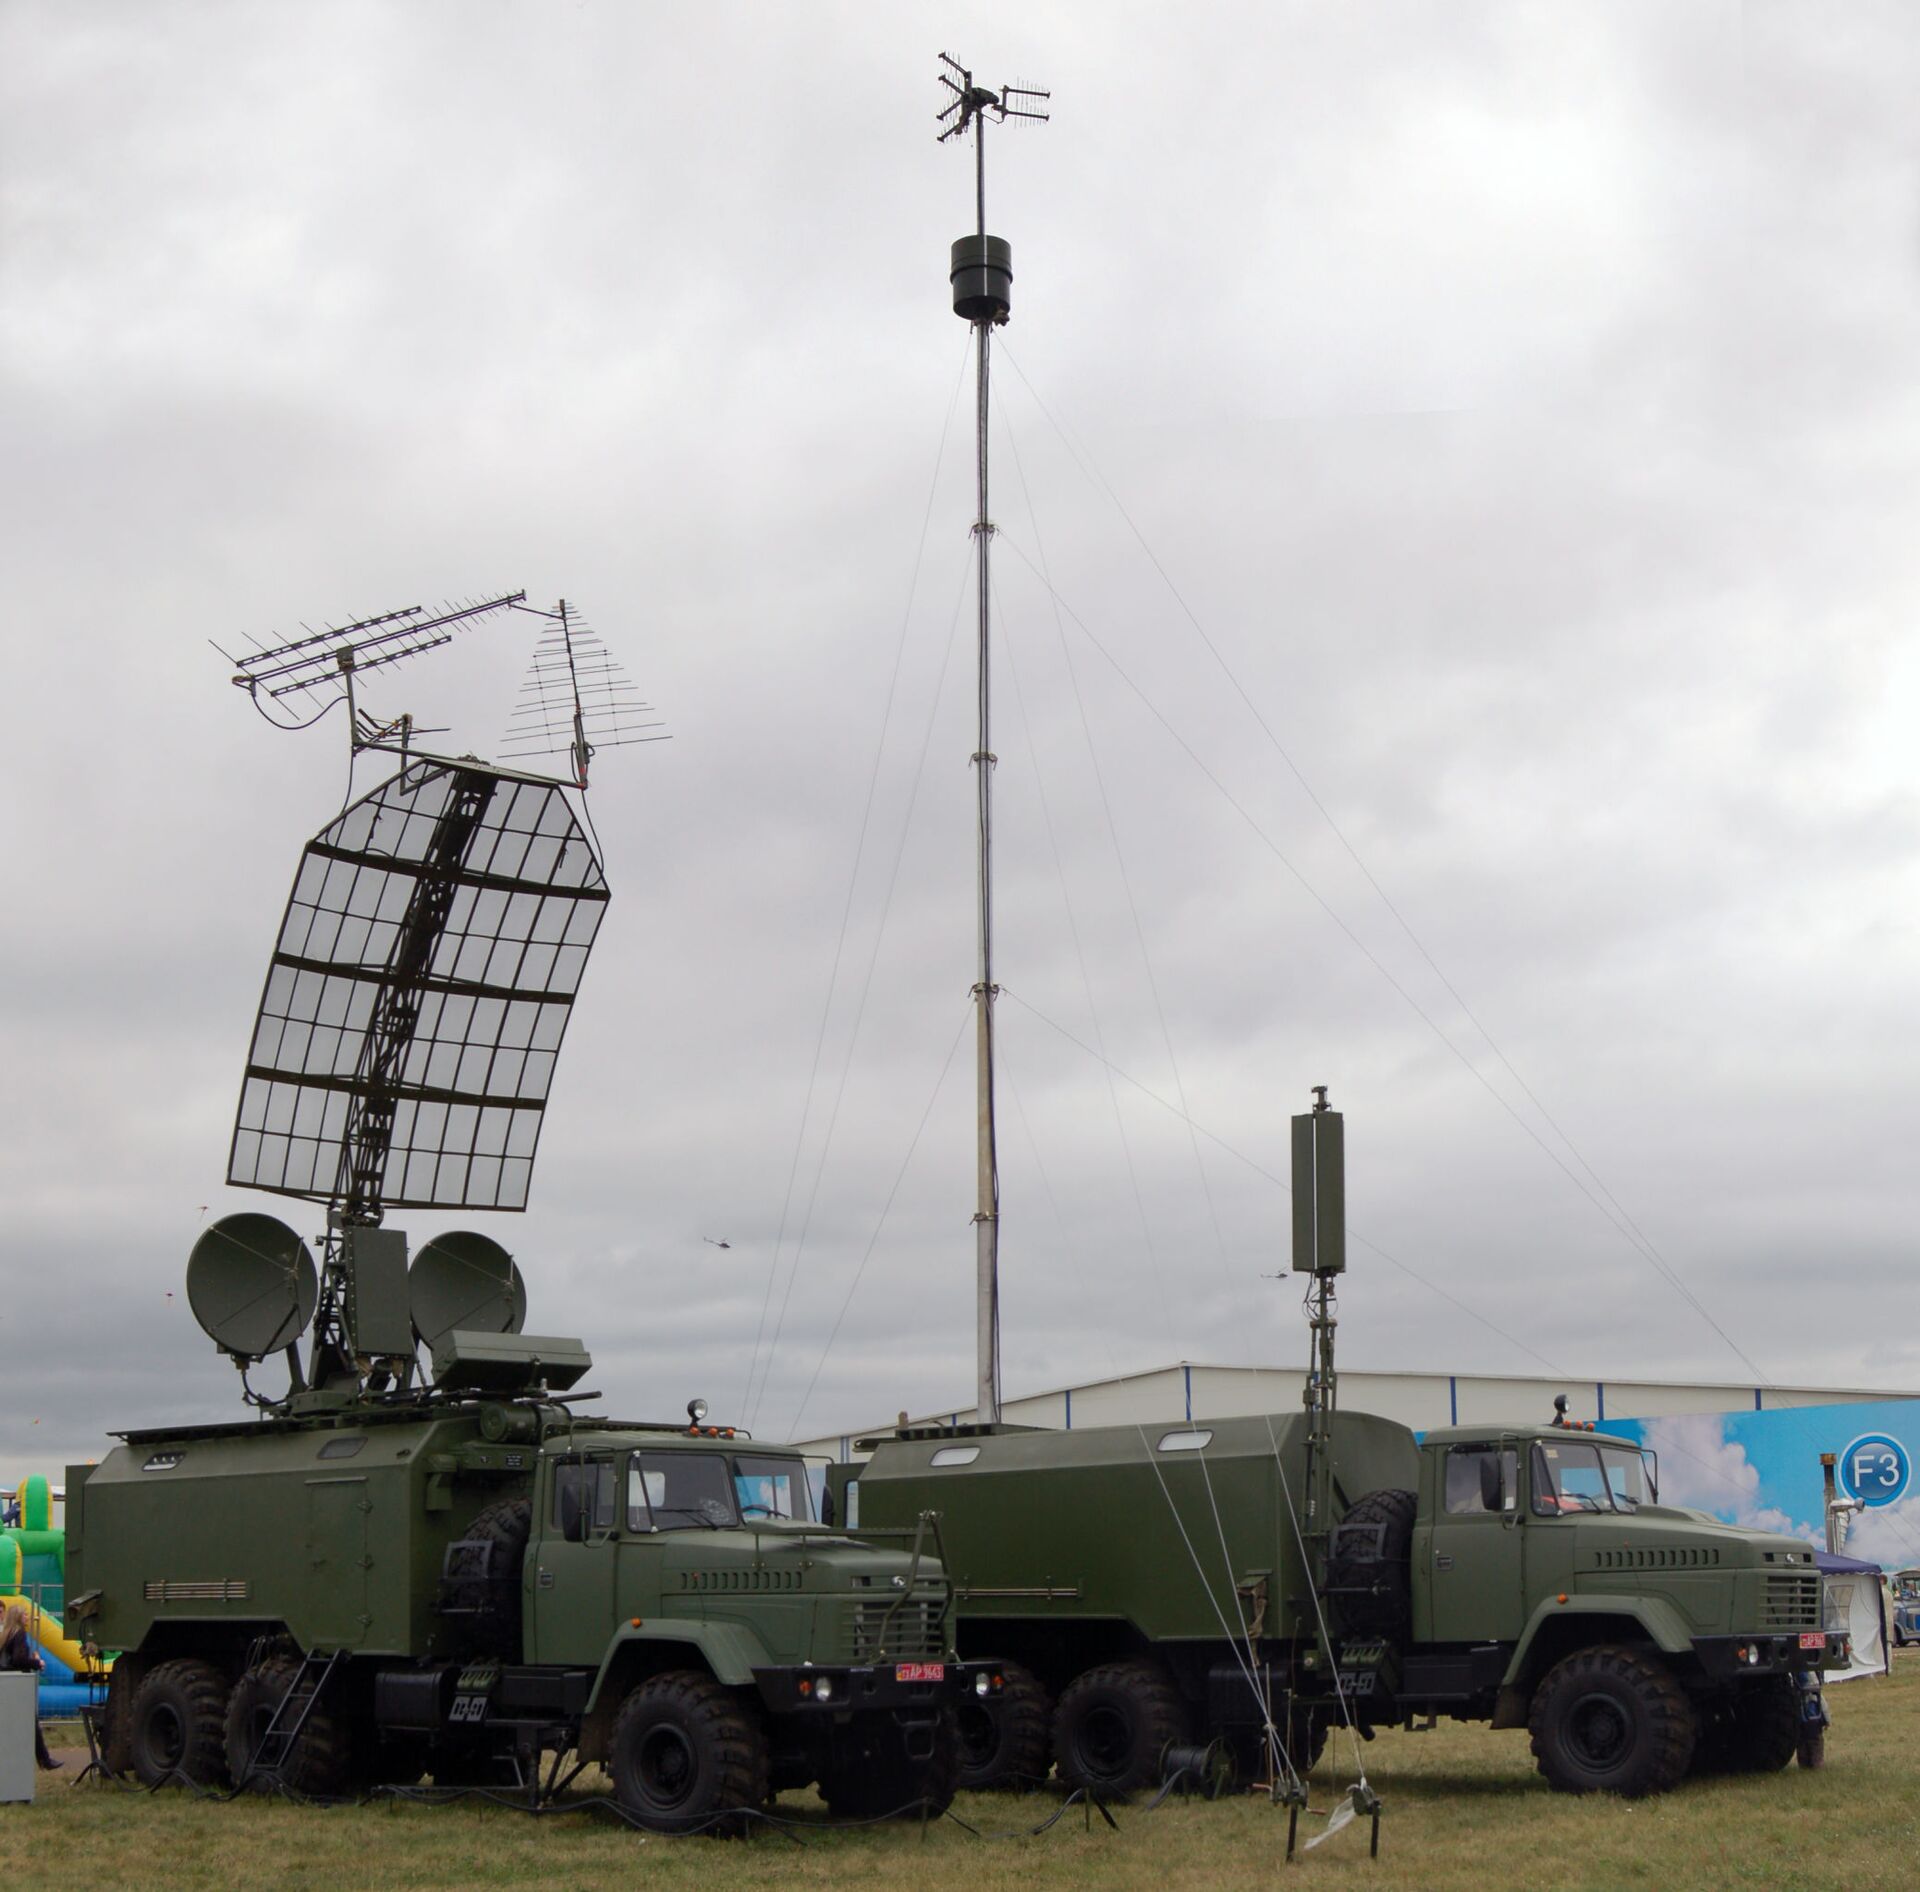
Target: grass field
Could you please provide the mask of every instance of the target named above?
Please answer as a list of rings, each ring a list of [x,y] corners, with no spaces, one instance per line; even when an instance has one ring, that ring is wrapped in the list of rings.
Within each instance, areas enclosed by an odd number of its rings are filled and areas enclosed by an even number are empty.
[[[44,1781],[36,1804],[0,1808],[0,1869],[9,1888],[166,1888],[168,1892],[253,1892],[253,1888],[345,1889],[518,1888],[571,1892],[619,1887],[910,1886],[921,1892],[1034,1892],[1035,1887],[1149,1886],[1167,1892],[1289,1883],[1467,1892],[1617,1892],[1623,1888],[1753,1887],[1773,1892],[1907,1892],[1920,1883],[1920,1652],[1902,1653],[1891,1681],[1860,1680],[1835,1691],[1827,1768],[1696,1784],[1656,1801],[1576,1800],[1552,1794],[1533,1772],[1524,1735],[1448,1726],[1429,1733],[1386,1733],[1364,1750],[1369,1776],[1387,1804],[1380,1861],[1370,1862],[1362,1822],[1285,1867],[1285,1813],[1256,1798],[1116,1809],[1117,1833],[1073,1810],[1040,1837],[974,1837],[953,1822],[803,1833],[801,1845],[767,1832],[745,1842],[643,1838],[583,1811],[537,1818],[471,1800],[433,1807],[389,1801],[326,1809],[252,1800],[230,1803],[66,1783],[78,1764]],[[1037,1797],[963,1796],[954,1811],[990,1836],[1038,1822],[1057,1802]],[[1339,1785],[1325,1761],[1313,1780],[1313,1806],[1325,1811]],[[820,1811],[809,1797],[786,1796],[779,1807],[801,1819]]]

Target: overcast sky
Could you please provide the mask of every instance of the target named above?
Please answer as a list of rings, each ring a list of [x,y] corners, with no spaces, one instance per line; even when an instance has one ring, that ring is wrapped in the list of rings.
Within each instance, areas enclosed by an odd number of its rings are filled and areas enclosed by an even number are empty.
[[[418,1242],[452,1221],[491,1228],[522,1261],[535,1331],[581,1335],[614,1411],[669,1417],[694,1395],[776,1437],[968,1402],[972,1383],[970,428],[946,248],[973,220],[969,156],[934,142],[936,52],[1054,90],[1052,123],[989,134],[989,225],[1015,245],[1015,316],[995,354],[1005,1378],[1010,1395],[1174,1360],[1301,1362],[1308,1342],[1286,1266],[1285,1123],[1322,1082],[1347,1114],[1353,1251],[1340,1339],[1348,1366],[1912,1387],[1920,1377],[1920,941],[1920,378],[1920,17],[1909,4],[1271,5],[48,4],[0,15],[0,510],[8,537],[1,1472],[98,1454],[108,1428],[238,1415],[237,1384],[185,1308],[184,1257],[211,1217],[250,1206],[317,1228],[318,1211],[221,1186],[251,1016],[298,852],[347,788],[340,718],[285,736],[254,716],[210,647],[489,590],[577,600],[656,706],[673,740],[603,754],[591,798],[614,892],[556,1084],[527,1216],[399,1218]],[[496,752],[535,629],[521,619],[392,673],[375,701]]]

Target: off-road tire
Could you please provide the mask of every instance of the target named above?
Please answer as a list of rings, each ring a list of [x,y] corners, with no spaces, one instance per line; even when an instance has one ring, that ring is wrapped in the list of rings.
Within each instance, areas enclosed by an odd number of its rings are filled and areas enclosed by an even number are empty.
[[[248,1768],[274,1712],[301,1673],[302,1663],[298,1655],[272,1655],[245,1671],[231,1693],[224,1722],[224,1751],[229,1777],[249,1791],[268,1792],[280,1787],[303,1797],[332,1798],[349,1792],[353,1783],[353,1754],[349,1729],[324,1699],[310,1708],[297,1740],[277,1766],[265,1766],[249,1775]]]
[[[1058,1775],[1071,1788],[1083,1788],[1102,1797],[1127,1793],[1157,1781],[1167,1745],[1188,1737],[1190,1719],[1187,1706],[1165,1669],[1151,1660],[1138,1659],[1097,1666],[1084,1672],[1064,1689],[1054,1715],[1053,1748]]]
[[[876,1712],[858,1718],[847,1730],[835,1730],[835,1764],[821,1776],[818,1786],[821,1797],[837,1817],[869,1821],[895,1815],[937,1817],[951,1804],[959,1780],[961,1744],[954,1715],[943,1711],[934,1725],[932,1754],[922,1759],[908,1757],[903,1729],[889,1715]]]
[[[1725,1730],[1726,1770],[1735,1773],[1771,1773],[1783,1769],[1793,1760],[1801,1727],[1798,1691],[1788,1676],[1771,1678],[1756,1688],[1740,1692]]]
[[[531,1532],[531,1500],[523,1496],[499,1500],[480,1511],[462,1534],[462,1541],[478,1541],[488,1546],[486,1568],[448,1583],[446,1601],[456,1633],[462,1644],[475,1652],[517,1660],[520,1654],[523,1602],[520,1580]]]
[[[1550,1671],[1535,1691],[1529,1721],[1532,1749],[1539,1771],[1556,1791],[1574,1793],[1609,1791],[1631,1799],[1666,1791],[1686,1776],[1699,1731],[1693,1706],[1675,1678],[1658,1660],[1632,1648],[1603,1644],[1566,1657]]]
[[[1043,1783],[1051,1768],[1050,1730],[1052,1705],[1043,1683],[1020,1663],[998,1665],[1004,1684],[997,1698],[966,1697],[956,1711],[959,1742],[958,1786],[965,1791],[1027,1791]]]
[[[1387,1488],[1366,1493],[1351,1506],[1335,1530],[1327,1566],[1327,1586],[1334,1623],[1344,1636],[1377,1637],[1403,1643],[1409,1638],[1411,1626],[1411,1537],[1417,1511],[1417,1495],[1413,1491]]]
[[[229,1686],[226,1676],[211,1663],[197,1658],[179,1658],[158,1664],[147,1672],[132,1696],[127,1721],[127,1754],[133,1775],[146,1787],[184,1780],[200,1787],[224,1785],[226,1775],[223,1733]]]
[[[769,1742],[758,1709],[701,1672],[674,1671],[651,1678],[630,1692],[615,1718],[607,1764],[620,1805],[638,1824],[663,1833],[707,1832],[725,1837],[745,1832],[751,1813],[767,1800],[770,1786]]]

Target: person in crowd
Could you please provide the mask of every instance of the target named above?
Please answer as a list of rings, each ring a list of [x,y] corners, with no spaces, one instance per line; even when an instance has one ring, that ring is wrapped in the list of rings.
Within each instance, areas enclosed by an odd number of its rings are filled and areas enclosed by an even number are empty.
[[[0,1670],[36,1672],[44,1668],[44,1662],[34,1644],[29,1627],[28,1609],[23,1602],[16,1601],[7,1605],[0,1617]],[[36,1718],[35,1729],[36,1757],[42,1770],[53,1770],[63,1765],[48,1750],[43,1733]]]

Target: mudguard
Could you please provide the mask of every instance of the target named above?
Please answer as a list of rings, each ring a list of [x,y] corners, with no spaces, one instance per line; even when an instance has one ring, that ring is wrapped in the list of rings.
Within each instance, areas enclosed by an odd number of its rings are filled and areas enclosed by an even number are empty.
[[[1638,1598],[1609,1595],[1584,1595],[1576,1591],[1547,1598],[1532,1612],[1503,1677],[1503,1686],[1517,1686],[1525,1673],[1533,1644],[1544,1624],[1553,1619],[1611,1617],[1634,1623],[1664,1654],[1679,1655],[1691,1652],[1694,1638],[1675,1606],[1657,1597]]]
[[[615,1669],[621,1648],[630,1644],[677,1643],[698,1648],[717,1682],[730,1687],[754,1685],[754,1669],[768,1666],[767,1652],[757,1637],[741,1625],[693,1619],[649,1617],[639,1624],[623,1623],[608,1643],[586,1710],[590,1715],[599,1702],[605,1679]]]

